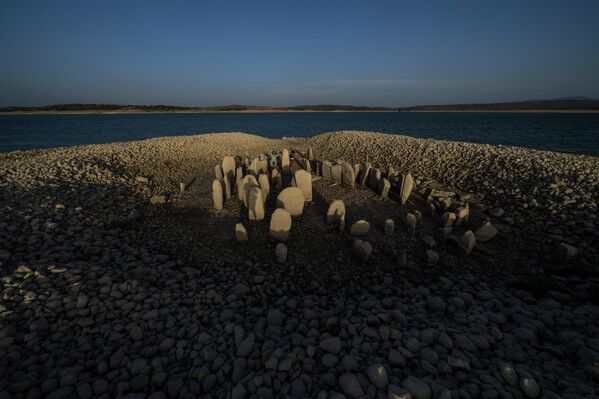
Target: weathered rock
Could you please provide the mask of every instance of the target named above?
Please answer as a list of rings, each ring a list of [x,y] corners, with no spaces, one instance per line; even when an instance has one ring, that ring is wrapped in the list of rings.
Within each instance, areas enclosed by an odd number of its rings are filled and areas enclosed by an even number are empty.
[[[402,175],[400,193],[400,202],[403,206],[406,203],[413,189],[414,185],[414,181],[410,173],[409,173],[405,175]]]
[[[288,187],[283,190],[278,196],[276,201],[276,205],[278,208],[282,208],[288,211],[292,217],[301,216],[303,210],[305,199],[303,192],[299,188],[295,187]]]
[[[470,209],[467,203],[465,206],[459,208],[455,225],[460,225],[469,221],[469,213]]]
[[[414,214],[410,213],[408,213],[407,215],[406,213],[405,221],[408,228],[408,231],[412,234],[416,233],[415,232],[415,228],[418,220],[416,216]]]
[[[410,392],[414,399],[431,399],[431,390],[429,386],[422,380],[418,378],[413,376],[409,376],[403,381],[402,385]]]
[[[466,256],[470,255],[473,249],[476,244],[476,237],[472,231],[468,230],[460,237],[459,244],[463,251]]]
[[[368,367],[367,372],[368,377],[372,384],[376,386],[376,388],[382,390],[386,390],[388,386],[388,376],[385,368],[380,364],[376,364]]]
[[[215,165],[214,169],[215,173],[215,179],[218,180],[222,180],[223,176],[222,166],[220,165]]]
[[[248,216],[249,220],[253,220],[258,221],[264,219],[265,214],[264,207],[264,203],[262,191],[259,187],[252,187],[249,191],[248,195],[249,197],[248,212]]]
[[[345,163],[341,165],[342,169],[342,183],[346,186],[352,188],[354,188],[356,179],[355,171],[351,164],[347,163]]]
[[[361,186],[366,186],[370,174],[371,164],[369,163],[365,163],[361,165],[359,178],[358,179]]]
[[[393,234],[394,230],[394,221],[391,219],[387,219],[384,226],[385,234],[389,236]]]
[[[330,337],[321,341],[319,345],[321,349],[325,351],[336,355],[337,354],[341,351],[341,341],[339,337]]]
[[[323,161],[322,164],[322,175],[323,179],[330,180],[332,180],[332,163],[329,161]]]
[[[241,185],[242,188],[244,205],[246,208],[249,207],[249,193],[251,189],[255,187],[259,188],[259,185],[256,179],[253,175],[249,174],[243,178]]]
[[[232,156],[225,156],[222,161],[222,170],[225,177],[226,175],[229,179],[231,181],[235,179],[236,167],[236,162],[234,157]]]
[[[223,178],[222,182],[224,187],[224,193],[226,201],[231,199],[232,190],[230,180],[227,174]]]
[[[331,166],[331,179],[334,181],[338,182],[342,182],[342,175],[343,173],[341,164],[336,163]]]
[[[180,182],[179,184],[180,192],[182,193],[184,192],[186,188],[186,184],[184,182]]]
[[[301,190],[306,201],[311,202],[312,200],[312,178],[310,173],[304,170],[300,169],[295,172],[294,176],[297,188]]]
[[[435,266],[439,261],[439,256],[436,251],[429,249],[425,251],[426,261],[428,266]]]
[[[372,252],[372,247],[370,243],[366,241],[358,239],[356,239],[353,244],[352,247],[352,251],[355,256],[364,261],[368,259],[370,256]]]
[[[327,211],[327,223],[339,223],[345,220],[346,211],[345,206],[342,200],[334,200],[330,205]]]
[[[287,149],[283,149],[281,155],[281,163],[282,169],[283,171],[287,171],[289,169],[290,163],[289,152]]]
[[[314,159],[314,156],[312,147],[309,147],[307,151],[307,157],[309,161],[310,159],[310,161]]]
[[[291,216],[289,212],[282,208],[277,208],[273,213],[271,217],[269,233],[272,238],[278,241],[286,241],[288,237],[290,230],[292,222]]]
[[[368,187],[375,191],[377,191],[379,186],[379,180],[381,179],[382,175],[380,169],[376,168],[371,168],[369,172],[368,181]]]
[[[565,263],[573,257],[578,256],[578,249],[571,245],[562,242],[557,245],[554,251],[554,259],[559,263]]]
[[[268,175],[261,173],[258,177],[258,183],[262,192],[264,202],[267,198],[270,191],[270,185]]]
[[[350,234],[356,236],[364,236],[368,234],[370,230],[370,225],[368,221],[362,219],[355,222],[350,228]]]
[[[486,222],[476,230],[475,234],[477,242],[484,242],[488,241],[494,237],[497,233],[497,229],[490,223],[492,222]]]
[[[244,176],[243,175],[243,171],[242,167],[238,167],[236,173],[236,181],[235,181],[238,199],[240,201],[244,201],[244,199],[245,193],[243,187],[243,180]]]
[[[364,392],[357,379],[353,374],[349,373],[345,373],[339,377],[338,382],[340,388],[344,394],[351,398],[358,398],[363,396]]]
[[[445,212],[442,216],[442,226],[445,227],[452,227],[457,218],[456,214],[452,212]]]
[[[379,181],[378,188],[378,192],[382,199],[387,199],[391,185],[389,181],[385,177],[381,177]]]
[[[242,223],[237,223],[235,226],[235,236],[238,242],[244,242],[248,241],[248,236],[247,231]]]
[[[222,184],[220,180],[214,179],[212,185],[212,189],[213,203],[214,207],[217,211],[221,211],[223,208],[224,197],[223,196],[223,188]]]
[[[276,259],[279,264],[284,264],[287,262],[287,258],[288,250],[286,245],[282,243],[278,243],[276,246],[275,251],[275,255]]]

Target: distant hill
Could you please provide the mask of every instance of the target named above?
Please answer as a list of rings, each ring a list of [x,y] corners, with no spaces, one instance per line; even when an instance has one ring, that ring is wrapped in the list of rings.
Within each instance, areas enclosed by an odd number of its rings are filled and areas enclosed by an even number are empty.
[[[515,102],[490,103],[482,104],[466,104],[444,105],[432,105],[416,106],[399,108],[398,110],[403,112],[416,111],[599,111],[599,100],[585,98],[583,97],[572,97],[567,98],[548,100],[535,100]]]
[[[305,105],[286,107],[252,106],[250,105],[230,105],[206,107],[185,107],[165,105],[129,105],[107,104],[58,104],[38,107],[1,107],[0,112],[31,113],[50,113],[54,112],[59,113],[106,113],[149,112],[256,112],[279,111],[313,111],[318,112],[329,111],[395,111],[395,108],[385,107],[377,107],[327,104],[321,105]]]

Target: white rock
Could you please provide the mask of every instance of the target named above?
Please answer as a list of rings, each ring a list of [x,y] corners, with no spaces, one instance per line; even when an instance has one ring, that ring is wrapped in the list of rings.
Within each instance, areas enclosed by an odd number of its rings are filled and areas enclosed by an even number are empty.
[[[249,198],[248,213],[248,219],[258,221],[263,220],[265,215],[264,208],[264,202],[263,198],[262,191],[259,187],[252,187],[248,193]]]
[[[463,251],[466,256],[470,255],[473,249],[476,244],[476,237],[472,231],[468,230],[460,237],[459,244]]]
[[[294,176],[297,188],[298,188],[302,191],[305,201],[312,202],[312,178],[310,173],[302,169],[295,171]]]
[[[340,164],[333,164],[331,167],[331,178],[333,181],[342,182],[342,173],[343,175],[342,169],[342,165]]]
[[[285,171],[289,168],[290,162],[289,156],[289,152],[287,149],[283,149],[282,151],[281,160],[282,169]]]
[[[292,217],[301,216],[303,209],[305,200],[303,192],[299,188],[295,187],[288,187],[281,191],[277,198],[276,203],[277,208],[282,208],[286,210],[290,213]]]
[[[286,241],[288,237],[292,223],[291,215],[288,211],[282,208],[277,208],[273,213],[271,217],[269,233],[272,238],[278,241]]]
[[[353,224],[350,228],[350,234],[356,236],[364,236],[368,234],[370,229],[370,225],[368,221],[364,220],[359,220]]]
[[[253,175],[249,174],[243,178],[241,185],[242,187],[241,191],[243,192],[243,197],[242,197],[244,204],[245,208],[249,206],[249,193],[251,188],[258,187],[259,189],[259,185],[256,179]]]
[[[235,179],[236,165],[235,158],[232,156],[225,156],[222,161],[222,170],[224,175],[227,176],[231,180]]]
[[[261,173],[258,177],[258,183],[262,192],[264,202],[267,198],[270,191],[270,185],[268,175]]]
[[[408,175],[402,175],[402,181],[400,191],[400,201],[403,206],[407,201],[413,189],[414,185],[414,181],[410,173],[406,174]]]

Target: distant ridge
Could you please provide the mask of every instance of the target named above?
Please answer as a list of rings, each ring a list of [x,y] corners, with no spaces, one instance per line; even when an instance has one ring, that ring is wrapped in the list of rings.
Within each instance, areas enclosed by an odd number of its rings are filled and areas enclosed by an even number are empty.
[[[416,106],[399,108],[398,110],[403,112],[418,111],[599,111],[599,100],[591,99],[584,97],[572,97],[566,98],[547,100],[534,100],[514,102],[509,102],[478,104],[433,105]]]

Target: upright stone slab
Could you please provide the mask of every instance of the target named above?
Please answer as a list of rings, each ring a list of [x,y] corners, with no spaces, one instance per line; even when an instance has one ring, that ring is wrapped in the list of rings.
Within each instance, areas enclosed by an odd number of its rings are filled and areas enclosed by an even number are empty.
[[[264,159],[260,159],[258,163],[258,173],[267,173],[268,171],[268,161],[265,157]]]
[[[445,212],[442,216],[442,226],[445,227],[451,227],[453,226],[455,221],[456,221],[456,217],[455,213],[451,212]]]
[[[394,221],[391,219],[387,219],[385,222],[384,229],[385,227],[385,234],[389,236],[393,234],[394,230]]]
[[[257,176],[259,175],[260,167],[260,161],[258,157],[254,158],[253,158],[248,168],[248,174],[253,174],[251,175]]]
[[[310,161],[314,159],[313,151],[312,147],[309,147],[307,151],[307,157],[309,161],[310,159]]]
[[[323,179],[330,180],[332,180],[332,173],[331,169],[332,167],[332,163],[328,161],[323,161],[322,166],[322,175]]]
[[[231,186],[229,175],[225,174],[223,177],[223,184],[225,191],[225,196],[226,200],[230,200],[232,191]]]
[[[222,161],[222,166],[223,174],[228,177],[231,181],[235,178],[236,166],[236,162],[234,157],[232,156],[225,156]]]
[[[214,208],[218,211],[221,211],[223,208],[223,204],[224,200],[223,195],[223,187],[221,181],[217,179],[214,179],[212,185],[212,191]]]
[[[346,186],[351,188],[355,188],[355,184],[356,176],[355,171],[351,164],[345,162],[342,166],[342,183]]]
[[[312,178],[310,173],[304,170],[300,169],[295,172],[294,177],[296,185],[302,192],[304,196],[306,202],[312,202]]]
[[[221,165],[215,165],[214,169],[215,173],[215,179],[220,180],[223,178],[223,174]]]
[[[288,171],[289,169],[290,163],[289,152],[287,149],[283,149],[282,151],[281,158],[281,162],[282,170],[284,171]]]
[[[258,221],[263,220],[265,215],[264,208],[264,202],[262,194],[262,191],[259,187],[255,186],[249,189],[249,195],[248,218],[250,220]]]
[[[378,192],[382,199],[387,199],[391,185],[389,181],[385,177],[381,177],[378,184]]]
[[[235,226],[235,236],[238,242],[244,242],[248,241],[248,236],[247,231],[242,223],[237,223]]]
[[[180,191],[181,193],[185,191],[186,187],[186,184],[184,182],[180,182],[179,188],[180,186]]]
[[[277,198],[276,203],[277,208],[282,208],[288,211],[290,215],[294,217],[302,215],[305,200],[303,192],[299,188],[295,187],[288,187],[281,191]]]
[[[478,242],[486,242],[493,238],[497,233],[498,232],[496,228],[492,225],[490,221],[487,221],[475,231],[475,235]]]
[[[258,187],[259,189],[259,185],[256,179],[253,175],[247,175],[243,178],[242,183],[242,188],[244,205],[247,207],[249,206],[249,193],[250,189],[254,187]]]
[[[338,182],[342,182],[342,165],[338,163],[332,165],[331,170],[331,179],[334,181]]]
[[[472,251],[476,244],[476,237],[474,233],[470,230],[468,230],[460,237],[459,244],[463,251],[466,256],[470,255]]]
[[[269,234],[274,240],[279,241],[286,241],[288,237],[292,223],[291,215],[288,211],[282,208],[277,208],[273,213],[271,217],[270,225]]]
[[[346,209],[342,200],[334,200],[330,205],[327,211],[327,223],[338,223],[345,220]]]
[[[365,220],[359,220],[353,224],[350,228],[350,234],[356,236],[362,236],[367,235],[370,229],[370,223]]]
[[[457,219],[455,223],[458,226],[469,221],[469,206],[467,203],[463,206],[458,209]]]
[[[379,182],[382,177],[382,174],[380,169],[376,168],[371,168],[368,179],[368,187],[375,191],[377,191],[378,190]]]
[[[368,181],[369,175],[370,175],[371,165],[368,163],[364,163],[366,164],[362,164],[359,178],[359,182],[361,186],[366,186]]]
[[[236,188],[239,202],[244,200],[245,192],[244,192],[242,184],[243,180],[243,169],[242,167],[238,167],[236,173]]]
[[[402,175],[402,180],[400,192],[400,202],[403,206],[406,203],[411,193],[414,186],[414,182],[412,177],[410,173],[409,173],[405,175]]]
[[[258,182],[263,194],[263,199],[265,202],[270,191],[270,185],[269,180],[267,175],[263,173],[261,173],[258,178]]]

